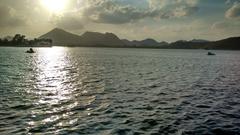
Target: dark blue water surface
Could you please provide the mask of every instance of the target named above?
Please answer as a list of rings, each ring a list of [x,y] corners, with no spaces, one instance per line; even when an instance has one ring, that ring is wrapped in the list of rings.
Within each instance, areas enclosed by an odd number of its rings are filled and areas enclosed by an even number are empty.
[[[174,50],[140,49],[88,48],[37,48],[35,54],[29,54],[23,53],[29,48],[5,48],[1,47],[0,52],[0,135],[35,134],[71,134],[75,135],[80,134],[85,134],[89,135],[94,134],[106,135],[110,134],[129,135],[149,134],[176,135],[240,135],[240,51],[213,51],[218,55],[214,56],[207,56],[205,50]]]

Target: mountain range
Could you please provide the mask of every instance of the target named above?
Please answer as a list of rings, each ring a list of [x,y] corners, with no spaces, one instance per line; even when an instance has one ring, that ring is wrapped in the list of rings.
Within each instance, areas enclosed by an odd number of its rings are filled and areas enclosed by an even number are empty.
[[[104,33],[104,34],[96,32],[86,32],[80,36],[81,35],[76,35],[68,32],[62,29],[56,28],[38,38],[42,39],[44,38],[51,39],[52,39],[54,47],[55,46],[80,46],[95,47],[99,46],[103,47],[112,47],[110,46],[120,47],[124,46],[124,42],[117,37],[117,36],[112,33]]]
[[[127,39],[121,39],[113,33],[109,33],[87,32],[83,33],[85,34],[79,35],[73,34],[64,30],[59,28],[56,28],[38,38],[43,39],[52,39],[53,43],[53,46],[61,46],[82,47],[132,47],[137,48],[135,47],[144,48],[153,48],[174,49],[215,49],[236,50],[240,50],[240,37],[233,37],[217,41],[210,41],[199,39],[195,39],[188,41],[182,40],[171,43],[163,42],[159,42],[153,39],[148,38],[148,39],[143,40],[139,41],[135,40],[131,41]]]

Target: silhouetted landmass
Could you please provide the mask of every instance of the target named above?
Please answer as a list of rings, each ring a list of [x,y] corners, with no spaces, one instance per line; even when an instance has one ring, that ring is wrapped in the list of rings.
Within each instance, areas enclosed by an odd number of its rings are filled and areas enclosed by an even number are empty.
[[[222,40],[216,41],[209,41],[201,39],[194,39],[190,41],[186,41],[182,40],[171,43],[163,42],[157,42],[156,40],[152,39],[147,39],[140,41],[135,40],[131,41],[127,39],[120,39],[115,35],[112,33],[104,33],[92,32],[86,32],[82,35],[76,35],[57,28],[40,37],[41,38],[49,38],[53,40],[53,45],[60,46],[73,46],[94,47],[123,47],[144,48],[150,48],[171,49],[222,49],[235,50],[239,50],[240,37],[230,38]]]
[[[86,32],[82,35],[81,36],[70,33],[58,28],[56,28],[51,31],[41,36],[40,35],[40,39],[44,38],[48,38],[53,40],[53,45],[58,46],[77,46],[96,47],[122,47],[124,44],[117,36],[112,33],[106,33],[104,34],[96,32]]]
[[[163,48],[170,49],[202,49],[206,48],[206,45],[211,42],[197,42],[187,41],[181,40],[179,41],[178,41],[171,43],[167,46],[166,46]]]
[[[163,47],[165,48],[172,49],[210,49],[227,50],[240,50],[240,37],[233,37],[229,38],[217,41],[205,41],[201,42],[185,41],[177,41],[172,43],[167,46]]]
[[[208,43],[205,48],[208,49],[214,49],[229,50],[240,50],[240,37],[233,37],[229,38],[213,42]]]
[[[9,36],[2,39],[0,37],[0,46],[7,46],[24,47],[50,47],[52,43],[52,40],[50,39],[36,39],[36,38],[32,40],[29,40],[24,37],[26,37],[25,35],[17,34],[13,37],[11,37]]]
[[[39,39],[52,39],[52,45],[57,46],[70,46],[77,45],[82,42],[81,41],[78,35],[77,35],[70,33],[58,28],[56,28],[47,33],[39,37]]]
[[[124,42],[125,46],[132,47],[144,47],[153,48],[157,48],[162,47],[168,45],[168,43],[166,42],[157,42],[156,40],[152,39],[146,39],[141,41],[133,40],[135,41],[130,41],[126,39],[121,40]]]
[[[124,44],[117,36],[112,33],[105,33],[105,34],[94,32],[86,32],[81,36],[80,37],[80,38],[82,42],[79,44],[82,46],[94,46],[111,47],[120,47],[124,46]]]
[[[199,43],[203,43],[206,42],[204,43],[210,42],[208,40],[200,39],[194,39],[189,42]]]
[[[201,39],[194,39],[189,41],[181,40],[171,43],[163,42],[159,42],[155,40],[150,38],[140,41],[135,40],[131,41],[127,39],[119,39],[115,34],[111,33],[86,32],[84,34],[80,35],[73,34],[62,29],[56,28],[41,36],[37,39],[31,40],[26,40],[24,35],[16,34],[14,38],[10,41],[6,38],[0,40],[0,46],[36,46],[36,47],[44,45],[44,44],[56,46],[60,46],[81,47],[118,47],[141,48],[148,48],[171,49],[211,49],[234,50],[240,50],[240,37],[233,37],[217,41],[209,41]]]

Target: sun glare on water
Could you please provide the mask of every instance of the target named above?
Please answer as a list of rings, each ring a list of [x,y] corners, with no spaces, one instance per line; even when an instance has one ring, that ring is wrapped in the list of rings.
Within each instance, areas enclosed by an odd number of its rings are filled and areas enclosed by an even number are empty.
[[[67,0],[41,0],[43,6],[51,12],[54,13],[58,14],[64,12],[62,11],[66,8]]]

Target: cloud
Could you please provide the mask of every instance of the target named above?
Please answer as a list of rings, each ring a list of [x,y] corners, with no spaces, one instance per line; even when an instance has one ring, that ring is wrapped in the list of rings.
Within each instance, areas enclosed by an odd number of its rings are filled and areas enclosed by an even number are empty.
[[[82,25],[83,21],[76,13],[74,13],[68,12],[70,13],[66,13],[62,16],[53,16],[52,19],[52,23],[56,25],[57,27],[62,28],[69,30],[79,30],[84,28],[83,23]]]
[[[144,11],[140,9],[133,7],[129,5],[121,5],[111,0],[86,0],[84,3],[85,6],[84,7],[81,12],[83,13],[83,17],[85,17],[91,21],[99,23],[100,23],[121,24],[130,22],[135,21],[150,15],[151,14],[147,11]]]
[[[222,21],[216,22],[212,25],[211,30],[220,31],[222,32],[220,33],[227,33],[225,32],[230,33],[235,33],[240,34],[239,30],[240,24],[240,23],[231,21],[232,20],[227,20],[229,21]]]
[[[1,10],[0,14],[1,16],[0,25],[4,26],[8,25],[12,26],[29,25],[29,24],[34,25],[42,23],[51,22],[50,25],[54,24],[56,27],[60,27],[65,28],[70,30],[75,29],[82,29],[85,23],[90,23],[115,24],[121,24],[132,23],[136,22],[140,20],[163,19],[178,18],[191,15],[197,12],[198,9],[197,4],[197,0],[140,0],[133,0],[130,2],[126,0],[69,0],[63,15],[59,17],[51,17],[44,8],[41,4],[40,0],[33,1],[31,0],[0,0],[7,6],[0,9]],[[9,17],[5,19],[6,15]],[[141,5],[142,2],[145,5]],[[45,15],[45,20],[43,19]]]
[[[235,37],[240,35],[239,26],[240,28],[240,23],[236,22],[238,21],[224,20],[226,21],[222,21],[216,22],[214,23],[209,31],[209,34],[217,39],[222,39],[228,37]]]
[[[236,2],[235,2],[231,8],[226,11],[225,16],[225,17],[229,19],[233,19],[240,18],[240,3]]]
[[[91,21],[98,23],[120,24],[135,22],[136,21],[147,18],[153,18],[166,19],[180,17],[187,16],[191,15],[197,11],[198,9],[196,5],[197,4],[197,0],[179,0],[175,1],[171,0],[148,0],[149,6],[150,7],[143,8],[135,7],[131,5],[126,5],[120,4],[115,0],[86,0],[83,2],[81,2],[82,6],[79,10],[82,14],[82,16],[87,18]]]
[[[0,5],[0,27],[13,27],[22,26],[26,25],[26,23],[23,17],[18,15],[17,14],[16,10],[8,6],[2,5]]]
[[[171,7],[172,8],[180,6],[181,6],[185,5],[183,6],[193,7],[197,6],[198,2],[198,0],[148,0],[149,6],[151,8],[167,8]]]
[[[232,25],[229,25],[229,23],[222,21],[224,22],[216,22],[212,25],[211,29],[216,30],[223,30],[228,28]]]
[[[198,7],[191,7],[181,6],[183,7],[176,8],[174,12],[174,16],[176,17],[189,16],[193,14],[198,11]]]
[[[233,1],[230,0],[226,0],[225,4],[229,4]]]

